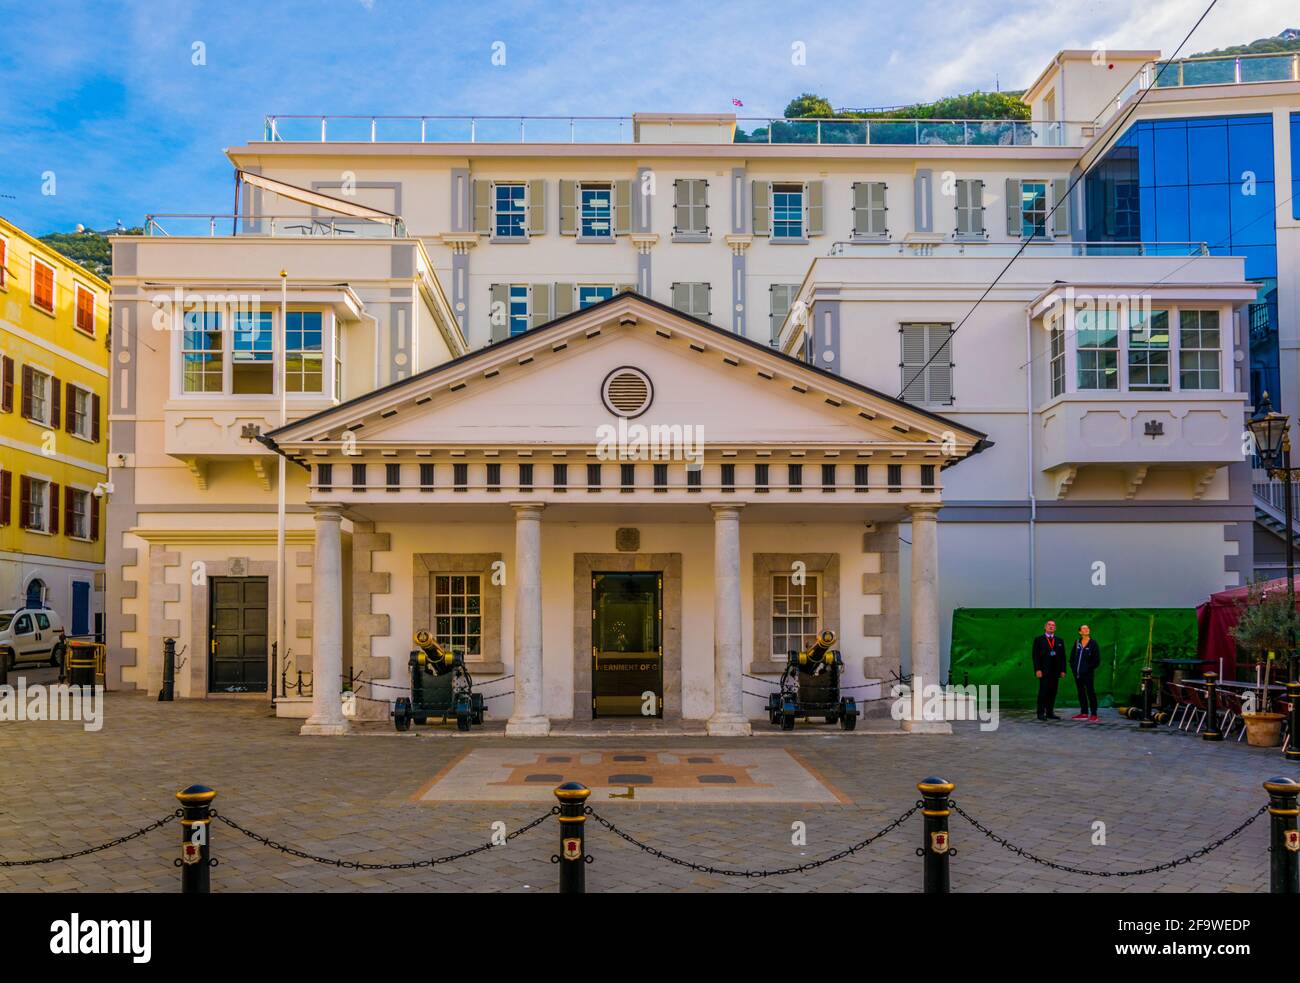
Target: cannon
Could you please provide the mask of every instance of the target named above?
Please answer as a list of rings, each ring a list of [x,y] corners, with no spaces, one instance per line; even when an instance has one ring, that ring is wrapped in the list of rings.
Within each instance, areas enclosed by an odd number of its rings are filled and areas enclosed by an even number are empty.
[[[840,684],[843,662],[839,651],[832,648],[838,638],[833,630],[823,628],[807,651],[789,651],[786,665],[777,690],[769,695],[766,707],[771,725],[779,725],[783,731],[793,730],[795,719],[820,717],[828,724],[839,723],[841,730],[850,731],[855,728],[858,712],[856,700],[841,694]]]
[[[409,730],[411,723],[424,724],[431,718],[440,718],[444,724],[454,718],[459,731],[468,731],[472,725],[481,725],[486,711],[482,695],[474,692],[472,678],[461,655],[443,648],[427,630],[415,632],[414,639],[417,648],[410,651],[411,696],[397,698],[390,714],[398,731]]]

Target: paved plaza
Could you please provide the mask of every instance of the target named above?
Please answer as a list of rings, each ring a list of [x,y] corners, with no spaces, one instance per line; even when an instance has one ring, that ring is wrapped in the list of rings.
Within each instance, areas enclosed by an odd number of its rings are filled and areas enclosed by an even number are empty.
[[[1172,860],[1213,842],[1254,813],[1265,800],[1260,781],[1289,771],[1279,752],[1210,743],[1165,729],[1143,734],[1108,710],[1101,725],[1005,716],[996,733],[961,723],[952,737],[823,732],[745,739],[622,734],[518,740],[483,731],[468,737],[428,726],[400,736],[387,728],[343,738],[300,738],[298,721],[274,719],[264,703],[237,699],[160,703],[138,694],[109,693],[103,730],[89,734],[77,723],[0,722],[0,860],[21,859],[74,851],[128,833],[172,811],[175,790],[196,781],[217,789],[217,810],[253,831],[310,853],[362,862],[400,862],[456,853],[491,839],[495,823],[514,829],[541,815],[554,800],[541,792],[559,775],[589,780],[595,810],[644,842],[676,856],[723,868],[783,868],[837,852],[876,831],[915,804],[917,780],[934,774],[956,782],[956,802],[1000,835],[1043,857],[1088,869],[1123,870]],[[557,824],[551,819],[506,845],[457,862],[419,870],[353,871],[291,858],[214,823],[213,891],[554,891]],[[917,816],[856,855],[802,874],[762,879],[703,874],[654,858],[589,822],[588,891],[919,891],[921,818]],[[1204,858],[1152,875],[1108,879],[1061,872],[1016,857],[952,816],[954,892],[1076,891],[1267,891],[1267,819]],[[102,853],[47,865],[0,868],[0,891],[176,891],[179,829],[174,824]],[[1105,824],[1105,845],[1093,845],[1098,822]],[[791,845],[801,822],[807,845]]]

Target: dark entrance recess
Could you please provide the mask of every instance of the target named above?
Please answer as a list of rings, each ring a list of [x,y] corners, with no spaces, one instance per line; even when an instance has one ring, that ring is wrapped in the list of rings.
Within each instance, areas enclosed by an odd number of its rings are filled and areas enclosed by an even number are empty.
[[[592,696],[592,718],[625,716],[663,718],[662,574],[657,572],[593,573],[592,584],[593,649]]]
[[[209,692],[266,692],[268,656],[268,581],[266,577],[215,577],[210,579]]]

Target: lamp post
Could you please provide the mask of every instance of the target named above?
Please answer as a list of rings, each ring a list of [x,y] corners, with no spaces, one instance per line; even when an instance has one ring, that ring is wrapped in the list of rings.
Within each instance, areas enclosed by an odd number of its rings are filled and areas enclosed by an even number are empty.
[[[1269,476],[1284,483],[1284,500],[1288,610],[1293,618],[1295,609],[1295,570],[1293,518],[1293,478],[1297,469],[1292,467],[1290,459],[1289,421],[1286,415],[1273,411],[1268,393],[1264,392],[1256,415],[1249,420],[1248,426],[1254,440],[1257,455]],[[1290,740],[1285,755],[1289,761],[1300,762],[1300,682],[1297,671],[1296,635],[1292,629],[1288,647],[1289,651],[1287,695],[1291,710],[1289,722]]]

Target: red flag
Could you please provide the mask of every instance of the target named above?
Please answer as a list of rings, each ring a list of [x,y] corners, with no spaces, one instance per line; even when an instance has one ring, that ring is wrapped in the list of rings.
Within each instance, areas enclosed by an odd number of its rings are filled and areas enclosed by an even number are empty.
[[[743,107],[743,102],[738,99],[733,97],[731,100],[732,105],[738,107]]]

